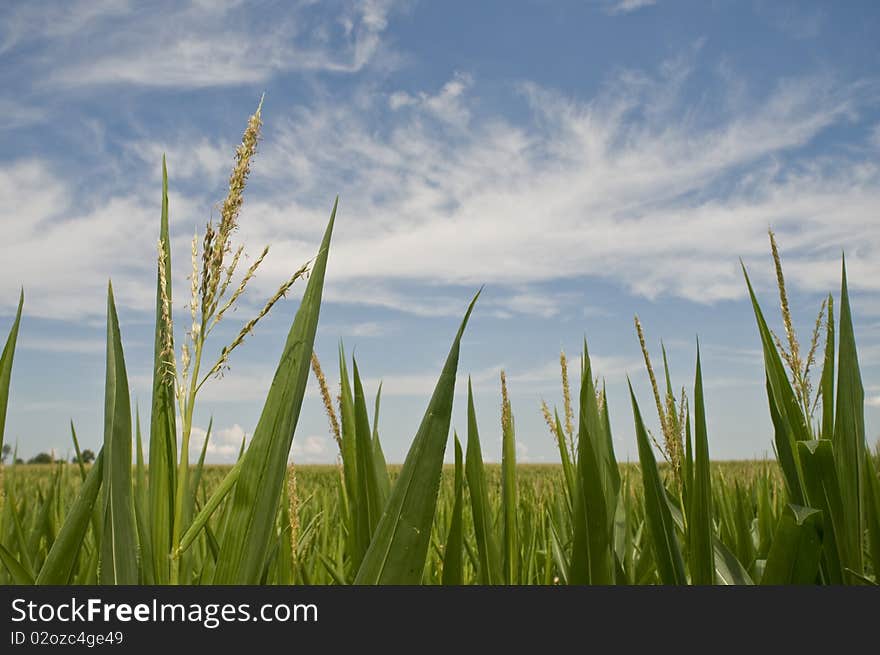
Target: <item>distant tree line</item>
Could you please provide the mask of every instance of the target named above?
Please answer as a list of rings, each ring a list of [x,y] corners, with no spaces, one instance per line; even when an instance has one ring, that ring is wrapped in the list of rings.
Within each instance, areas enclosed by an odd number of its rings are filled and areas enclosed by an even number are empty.
[[[26,461],[21,458],[15,458],[15,464],[50,464],[57,461],[51,453],[41,452]],[[5,464],[12,454],[12,446],[9,444],[4,444],[0,456],[0,463]],[[88,464],[93,462],[95,458],[94,452],[89,449],[84,449],[81,454],[83,463]],[[77,463],[78,459],[75,455],[71,458],[71,463]]]

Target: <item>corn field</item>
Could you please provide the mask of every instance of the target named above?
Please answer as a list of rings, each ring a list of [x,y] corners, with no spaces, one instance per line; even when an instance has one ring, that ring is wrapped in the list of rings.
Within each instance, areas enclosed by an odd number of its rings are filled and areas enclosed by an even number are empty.
[[[711,463],[699,348],[692,387],[675,395],[664,351],[662,384],[658,384],[638,318],[636,324],[652,386],[662,435],[650,434],[630,386],[638,465],[622,465],[616,460],[605,393],[584,342],[577,379],[570,384],[562,355],[562,411],[543,405],[544,417],[560,453],[558,466],[517,465],[515,422],[502,372],[502,464],[483,463],[477,408],[469,384],[466,434],[449,434],[462,337],[472,311],[479,311],[479,292],[467,308],[403,465],[387,466],[380,441],[379,398],[366,399],[357,362],[339,351],[340,396],[334,400],[313,350],[336,213],[335,203],[316,258],[293,273],[214,361],[203,359],[211,330],[237,302],[269,248],[243,273],[237,269],[243,249],[232,244],[262,117],[258,108],[244,133],[218,222],[193,239],[189,330],[177,341],[172,306],[167,174],[163,171],[162,210],[158,230],[155,337],[152,396],[146,429],[132,412],[124,353],[112,288],[108,285],[104,441],[93,464],[83,464],[74,426],[70,426],[79,464],[1,467],[0,584],[249,584],[713,585],[876,584],[880,581],[880,455],[866,446],[864,402],[844,263],[836,319],[831,295],[822,305],[808,352],[802,352],[791,324],[777,244],[770,233],[785,330],[784,341],[771,331],[743,266],[763,355],[775,461]],[[188,461],[193,414],[200,388],[223,371],[235,349],[296,281],[306,284],[253,436],[231,468],[204,464],[210,429],[197,462]],[[310,372],[315,372],[339,453],[338,466],[290,467],[288,460]],[[23,293],[0,362],[0,446],[24,301]],[[454,466],[443,466],[448,442],[454,450]],[[821,370],[815,389],[809,378],[812,367]]]

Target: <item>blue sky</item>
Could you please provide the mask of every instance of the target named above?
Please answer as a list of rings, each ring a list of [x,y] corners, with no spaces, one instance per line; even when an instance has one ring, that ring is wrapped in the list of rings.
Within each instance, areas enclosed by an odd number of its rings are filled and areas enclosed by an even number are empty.
[[[880,10],[875,2],[652,2],[647,0],[492,2],[241,2],[141,3],[112,0],[104,2],[4,3],[0,11],[0,181],[4,239],[0,270],[0,320],[7,331],[21,285],[26,299],[5,435],[26,458],[41,450],[70,451],[68,420],[73,419],[84,446],[97,448],[102,438],[106,283],[113,278],[134,402],[148,407],[162,153],[168,156],[176,313],[185,313],[189,239],[217,210],[246,119],[265,92],[263,139],[253,166],[237,237],[254,257],[266,243],[272,248],[248,295],[212,341],[217,352],[290,274],[314,254],[335,196],[341,197],[316,348],[334,386],[338,341],[355,353],[370,396],[384,380],[380,428],[388,459],[402,462],[469,298],[486,284],[462,345],[460,372],[473,376],[485,456],[499,459],[499,371],[507,371],[522,461],[553,461],[555,449],[540,415],[540,400],[560,403],[558,352],[575,360],[586,335],[596,372],[606,380],[617,455],[622,460],[636,458],[625,376],[630,375],[647,417],[653,404],[632,319],[639,314],[656,361],[661,338],[667,346],[675,385],[692,388],[696,338],[701,340],[712,457],[735,458],[773,455],[759,343],[739,264],[742,257],[776,329],[780,326],[766,229],[773,227],[780,242],[796,326],[807,342],[823,294],[839,292],[841,250],[846,252],[866,397],[868,439],[880,437],[880,110]],[[229,461],[256,422],[302,287],[296,289],[234,354],[228,375],[205,386],[193,448],[214,416],[211,461]],[[314,385],[309,388],[291,454],[299,462],[334,461],[336,454]],[[452,423],[464,432],[463,376]]]

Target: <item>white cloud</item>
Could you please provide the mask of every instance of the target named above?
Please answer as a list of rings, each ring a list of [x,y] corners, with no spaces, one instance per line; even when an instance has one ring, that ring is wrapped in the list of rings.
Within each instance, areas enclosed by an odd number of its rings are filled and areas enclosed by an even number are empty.
[[[573,299],[541,290],[540,282],[592,276],[608,279],[643,297],[677,296],[703,303],[745,296],[738,256],[743,258],[758,286],[773,284],[765,230],[772,225],[780,240],[789,284],[810,291],[830,291],[839,285],[839,252],[846,249],[851,290],[880,290],[880,233],[876,229],[876,208],[880,202],[880,164],[854,150],[814,157],[801,150],[829,127],[846,124],[878,101],[875,81],[844,85],[826,77],[788,79],[764,96],[751,97],[739,87],[735,103],[722,95],[709,111],[690,105],[683,90],[700,46],[658,67],[657,73],[620,71],[590,102],[579,101],[529,83],[519,88],[532,117],[516,124],[498,114],[459,125],[452,135],[439,124],[428,99],[448,94],[466,112],[478,91],[455,75],[437,96],[415,94],[416,104],[401,113],[387,109],[385,94],[359,96],[356,104],[318,102],[263,116],[273,135],[263,143],[251,173],[262,193],[247,195],[239,233],[251,251],[269,242],[273,250],[253,283],[255,297],[266,297],[302,262],[313,256],[335,192],[342,194],[324,298],[328,301],[371,305],[427,316],[460,316],[470,293],[487,282],[482,301],[500,313],[554,316]],[[119,305],[149,311],[154,301],[154,246],[158,200],[134,188],[130,195],[113,195],[99,203],[78,203],[72,182],[63,181],[44,161],[20,161],[0,166],[0,192],[20,199],[14,216],[4,218],[10,275],[0,277],[3,307],[8,311],[24,283],[30,312],[64,318],[103,314],[107,276],[112,275]],[[181,175],[200,179],[221,176],[226,145],[202,134],[178,141]],[[203,222],[206,204],[180,194],[172,199],[173,230]],[[174,262],[188,261],[189,237],[175,238]],[[159,152],[136,141],[128,151],[150,160]],[[383,131],[375,129],[376,111],[396,116]],[[180,297],[185,297],[185,267],[177,266]]]
[[[371,338],[383,336],[387,335],[391,329],[387,324],[371,321],[361,322],[336,327],[333,331],[338,331],[341,336],[345,336]]]
[[[361,2],[338,0],[329,6],[306,1],[286,3],[256,11],[242,2],[221,2],[163,3],[144,12],[140,4],[120,1],[96,3],[83,0],[51,6],[27,4],[11,8],[0,14],[0,52],[18,49],[26,53],[28,44],[45,42],[56,52],[65,52],[64,59],[24,58],[24,65],[33,67],[34,83],[72,87],[118,83],[154,87],[174,87],[187,88],[262,82],[279,72],[296,71],[358,72],[370,63],[382,49],[381,38],[394,2],[379,0]]]
[[[389,107],[393,110],[397,110],[403,107],[412,106],[418,103],[416,98],[403,91],[395,91],[389,97]]]
[[[470,119],[470,112],[463,102],[463,96],[467,90],[473,86],[473,79],[471,75],[457,71],[452,78],[435,94],[420,92],[414,96],[402,91],[397,91],[391,94],[388,101],[390,108],[395,111],[406,107],[416,107],[445,123],[452,125],[465,125]]]
[[[233,463],[237,460],[243,440],[246,444],[252,435],[246,432],[239,424],[235,423],[231,426],[223,428],[212,428],[206,451],[205,461],[209,463]],[[205,428],[193,426],[190,437],[189,450],[190,461],[194,463],[200,455],[207,433]]]
[[[403,294],[394,283],[404,281],[477,287],[480,283],[513,285],[593,274],[625,284],[632,292],[652,298],[668,294],[705,302],[742,297],[745,291],[737,258],[742,256],[759,285],[769,279],[766,230],[771,224],[780,238],[791,283],[815,291],[837,286],[840,249],[847,249],[851,282],[860,289],[876,289],[878,236],[874,208],[880,198],[880,168],[873,160],[843,155],[808,157],[798,153],[827,128],[850,121],[864,105],[876,103],[876,84],[840,85],[825,77],[786,80],[767,96],[737,102],[721,113],[688,106],[680,87],[691,66],[686,60],[667,62],[657,75],[623,73],[591,102],[582,103],[530,84],[522,87],[535,119],[529,124],[513,124],[497,116],[470,126],[456,139],[429,127],[421,119],[432,114],[425,106],[413,107],[414,116],[395,121],[389,132],[376,132],[358,110],[335,106],[300,107],[278,127],[278,138],[264,147],[264,164],[284,158],[276,153],[303,152],[303,176],[286,178],[284,166],[268,165],[259,171],[296,189],[261,206],[261,233],[277,235],[282,224],[298,235],[296,242],[275,244],[285,255],[276,261],[295,261],[309,251],[303,238],[310,233],[313,245],[326,219],[326,199],[338,189],[342,194],[327,297],[426,313],[460,313],[461,301],[424,303],[424,294]],[[536,300],[512,296],[513,304]],[[467,92],[457,98],[466,107]]]
[[[43,108],[22,103],[17,100],[13,100],[6,98],[0,98],[0,130],[15,130],[43,122],[49,114]]]
[[[9,308],[17,301],[19,285],[25,288],[26,310],[29,315],[65,319],[102,315],[106,307],[108,277],[120,273],[119,284],[114,285],[115,298],[123,306],[149,307],[151,288],[149,272],[154,258],[156,213],[134,196],[108,197],[99,204],[82,205],[74,201],[75,195],[69,184],[59,179],[46,162],[30,160],[0,166],[0,194],[18,198],[15,209],[7,208],[2,216],[6,237],[3,265],[7,272],[0,283],[0,307]]]
[[[158,164],[165,155],[170,180],[196,181],[212,188],[228,177],[232,167],[236,145],[231,141],[213,141],[203,136],[194,141],[189,141],[183,138],[173,138],[164,143],[156,140],[148,140],[138,141],[127,144],[127,150],[141,162],[140,170],[151,170],[156,180],[161,180],[161,168]]]
[[[330,438],[316,435],[307,435],[305,436],[295,436],[291,448],[291,458],[294,463],[303,464],[325,462],[332,461],[336,448],[335,443],[331,443]]]
[[[630,13],[642,8],[655,5],[657,0],[604,0],[605,12],[613,15]]]
[[[561,306],[570,298],[570,294],[563,294],[525,290],[520,290],[496,302],[507,309],[514,312],[546,318],[550,318],[559,314],[561,310]]]

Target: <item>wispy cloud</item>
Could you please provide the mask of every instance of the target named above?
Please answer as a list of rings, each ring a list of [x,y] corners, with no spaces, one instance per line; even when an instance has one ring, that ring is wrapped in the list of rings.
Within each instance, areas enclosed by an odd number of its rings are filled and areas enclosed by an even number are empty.
[[[23,103],[20,101],[7,98],[0,98],[0,130],[14,130],[43,122],[47,115],[46,110],[40,107]]]
[[[456,125],[464,125],[470,120],[470,111],[463,101],[465,92],[473,85],[473,79],[471,75],[464,73],[458,72],[435,94],[423,92],[412,95],[404,91],[393,92],[389,97],[389,107],[395,111],[412,106],[449,124]]]
[[[65,53],[64,60],[24,56],[23,61],[37,85],[73,87],[107,84],[129,84],[141,86],[193,88],[264,82],[277,73],[297,71],[357,72],[369,64],[381,49],[381,38],[394,3],[388,0],[339,0],[330,7],[315,7],[313,2],[304,1],[264,5],[257,12],[252,5],[235,0],[220,2],[165,2],[145,8],[142,4],[122,1],[95,2],[82,0],[47,6],[28,3],[9,7],[0,14],[0,52],[27,52],[34,43]]]
[[[603,7],[605,12],[612,15],[630,13],[649,6],[655,5],[658,0],[602,0]]]
[[[262,207],[263,228],[277,233],[281,223],[316,237],[326,213],[325,202],[308,200],[332,195],[326,180],[342,180],[341,221],[349,210],[357,215],[337,237],[332,262],[335,280],[370,285],[372,279],[385,285],[360,300],[386,306],[399,306],[398,281],[472,286],[485,282],[509,285],[593,275],[620,281],[636,294],[654,298],[667,294],[705,302],[744,296],[737,257],[742,256],[760,282],[771,279],[766,260],[766,228],[772,224],[785,250],[787,274],[793,284],[816,291],[835,287],[839,275],[839,250],[847,249],[852,280],[861,288],[875,288],[878,277],[874,208],[880,196],[880,167],[869,157],[847,154],[810,157],[807,147],[828,128],[847,124],[864,106],[877,106],[877,83],[843,84],[822,76],[786,80],[766,95],[730,100],[722,91],[713,104],[727,107],[722,111],[686,107],[684,92],[692,62],[687,58],[664,63],[657,73],[623,72],[590,102],[579,102],[533,84],[522,84],[522,96],[532,111],[532,123],[512,123],[498,116],[484,119],[452,137],[423,109],[409,120],[397,120],[388,131],[377,132],[362,116],[364,110],[329,106],[297,107],[266,148],[262,171],[296,190]],[[302,155],[302,177],[287,179],[278,163],[289,151]],[[300,240],[285,259],[302,255]],[[413,311],[421,312],[412,293]]]
[[[343,337],[354,337],[373,338],[385,336],[394,331],[394,326],[384,322],[368,321],[332,326],[328,326],[324,328],[331,332],[336,333]]]
[[[755,4],[757,13],[768,21],[779,30],[794,39],[806,39],[818,37],[827,18],[826,13],[822,8],[804,6],[806,3],[789,2],[785,0],[761,0]]]
[[[880,290],[880,244],[875,209],[880,201],[880,165],[859,149],[811,156],[810,145],[829,128],[845,126],[879,101],[877,81],[842,83],[828,76],[792,78],[761,94],[739,88],[734,99],[726,95],[727,77],[710,103],[691,105],[685,92],[699,56],[699,44],[653,70],[619,70],[590,101],[580,101],[533,83],[521,83],[512,99],[528,110],[527,119],[515,121],[500,115],[483,115],[451,129],[443,113],[430,106],[430,98],[453,96],[460,112],[479,102],[480,87],[457,74],[433,91],[406,91],[416,101],[404,111],[388,107],[390,93],[357,91],[356,102],[321,101],[266,113],[267,137],[252,171],[255,187],[245,204],[240,235],[250,245],[272,244],[272,251],[253,287],[258,296],[270,294],[292,266],[313,256],[334,193],[342,193],[326,298],[332,302],[372,305],[426,316],[459,316],[466,294],[485,282],[498,312],[553,316],[567,301],[564,295],[534,291],[540,282],[595,276],[624,286],[629,292],[650,298],[676,296],[703,303],[744,297],[738,257],[742,257],[758,285],[773,281],[767,258],[766,227],[773,225],[783,249],[787,280],[796,288],[825,292],[839,284],[839,252],[846,249],[852,290]],[[0,187],[25,200],[6,238],[12,258],[4,263],[17,274],[1,278],[6,306],[20,283],[34,289],[32,309],[42,315],[70,316],[101,312],[107,275],[113,275],[120,304],[148,310],[152,303],[156,198],[137,189],[90,206],[44,161],[24,161],[0,166]],[[221,177],[224,144],[193,133],[178,140],[175,166],[195,184]],[[174,216],[205,216],[205,201],[181,195],[174,197]],[[129,150],[150,159],[159,153],[137,141]],[[189,237],[179,232],[177,261],[185,261]],[[72,253],[68,258],[34,258],[35,252]]]

